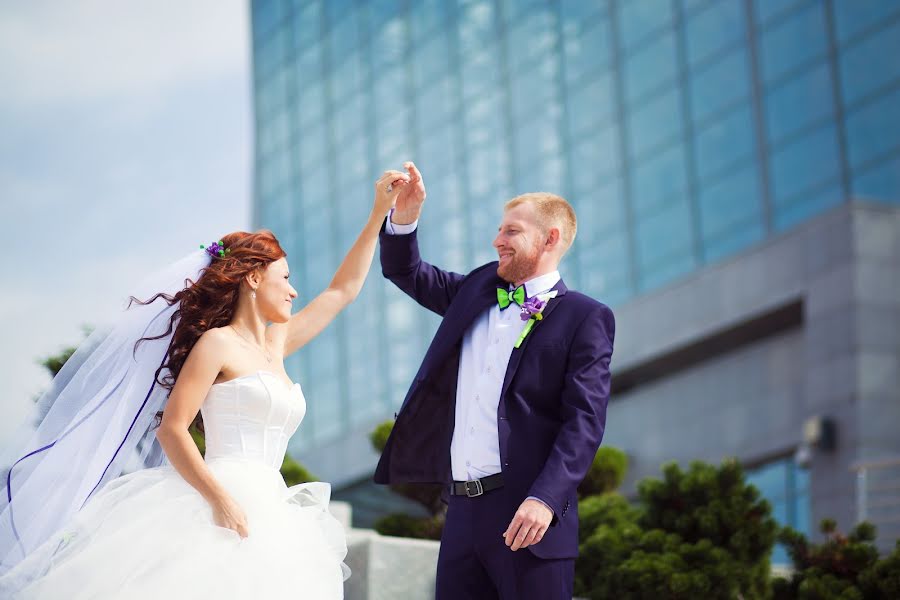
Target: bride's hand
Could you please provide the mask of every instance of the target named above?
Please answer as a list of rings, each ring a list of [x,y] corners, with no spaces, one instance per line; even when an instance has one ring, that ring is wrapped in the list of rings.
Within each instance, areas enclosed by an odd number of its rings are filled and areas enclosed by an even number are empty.
[[[248,537],[249,533],[245,514],[239,505],[229,497],[224,497],[212,504],[213,518],[216,525],[233,530],[243,538]]]
[[[411,180],[409,175],[400,171],[390,170],[385,172],[375,183],[375,197],[373,211],[380,215],[386,214],[394,205],[403,187]]]

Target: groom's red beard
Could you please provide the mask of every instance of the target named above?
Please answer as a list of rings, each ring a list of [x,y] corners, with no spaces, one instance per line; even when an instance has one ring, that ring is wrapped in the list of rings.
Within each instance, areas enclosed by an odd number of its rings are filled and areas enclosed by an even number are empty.
[[[516,252],[507,264],[498,265],[497,274],[504,280],[510,283],[523,282],[531,278],[534,273],[536,273],[540,259],[539,245],[535,246],[530,254],[525,254],[521,252]]]

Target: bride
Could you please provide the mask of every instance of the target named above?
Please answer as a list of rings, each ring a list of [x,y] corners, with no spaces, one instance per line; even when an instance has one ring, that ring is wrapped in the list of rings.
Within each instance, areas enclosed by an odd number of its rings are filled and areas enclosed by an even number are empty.
[[[407,172],[387,171],[376,183],[373,210],[362,232],[337,271],[329,287],[295,315],[290,312],[297,291],[290,285],[287,257],[270,231],[232,233],[170,266],[142,286],[150,300],[131,302],[110,331],[94,333],[66,363],[38,405],[39,425],[25,428],[11,450],[0,513],[0,598],[266,598],[340,599],[349,570],[343,562],[347,549],[342,526],[329,514],[330,485],[316,482],[287,488],[279,472],[289,440],[307,410],[300,384],[289,381],[282,360],[318,335],[359,292],[370,267],[382,220],[399,195],[423,193],[414,165],[406,163]],[[200,412],[207,452],[202,456],[187,430]]]

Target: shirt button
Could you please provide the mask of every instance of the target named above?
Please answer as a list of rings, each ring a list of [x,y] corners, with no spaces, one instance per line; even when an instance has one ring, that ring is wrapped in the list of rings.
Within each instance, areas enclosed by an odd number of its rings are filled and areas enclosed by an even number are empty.
[[[466,465],[469,466],[471,466],[471,462],[470,461],[466,461]]]
[[[474,435],[475,431],[475,429],[476,428],[472,427],[470,429],[470,434]]]
[[[477,400],[475,401],[480,401],[480,395],[476,394],[475,399]]]
[[[489,373],[491,373],[491,369],[492,370],[490,366],[487,366],[486,368],[486,372]]]

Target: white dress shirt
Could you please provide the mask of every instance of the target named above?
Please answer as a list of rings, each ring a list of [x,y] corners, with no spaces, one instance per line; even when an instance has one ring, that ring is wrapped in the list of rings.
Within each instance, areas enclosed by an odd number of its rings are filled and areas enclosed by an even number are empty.
[[[455,426],[450,448],[452,476],[455,481],[479,479],[502,471],[499,444],[497,413],[503,383],[513,348],[526,323],[520,317],[519,307],[514,303],[502,311],[496,303],[478,316],[464,334],[460,358],[455,408]],[[554,271],[524,282],[526,294],[529,298],[548,291],[560,281],[559,271]],[[409,234],[417,228],[417,222],[407,225],[393,224],[388,217],[385,232],[391,235]],[[529,497],[543,502],[539,498]]]

